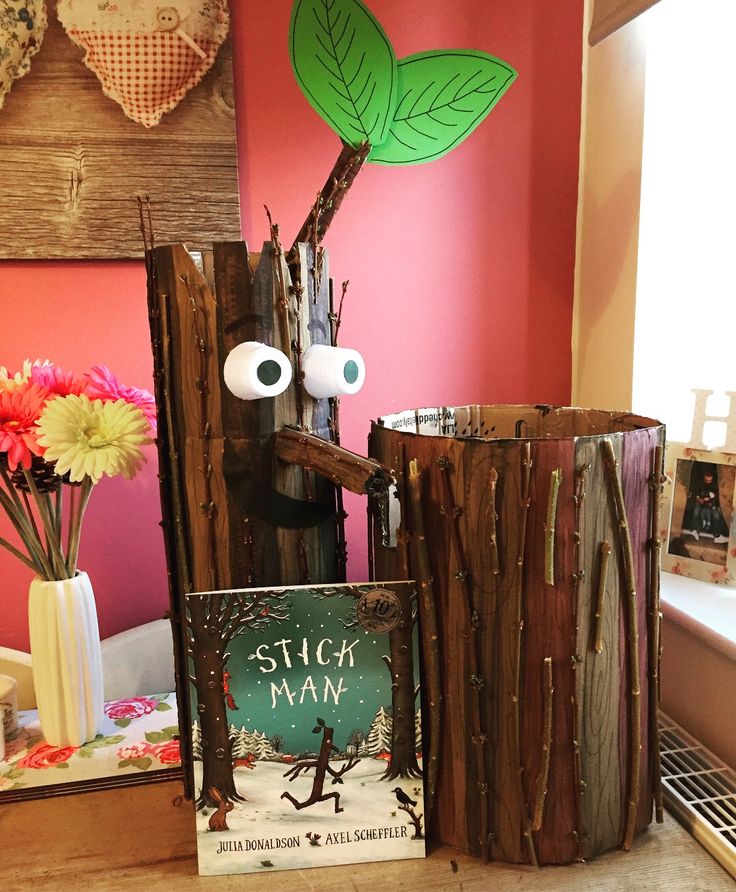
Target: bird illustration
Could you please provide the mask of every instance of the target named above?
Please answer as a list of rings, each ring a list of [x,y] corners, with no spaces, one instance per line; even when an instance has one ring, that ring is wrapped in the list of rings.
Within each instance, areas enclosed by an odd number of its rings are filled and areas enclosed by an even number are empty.
[[[400,804],[407,805],[416,806],[417,802],[409,797],[400,787],[395,787],[392,791],[396,796],[396,798]]]

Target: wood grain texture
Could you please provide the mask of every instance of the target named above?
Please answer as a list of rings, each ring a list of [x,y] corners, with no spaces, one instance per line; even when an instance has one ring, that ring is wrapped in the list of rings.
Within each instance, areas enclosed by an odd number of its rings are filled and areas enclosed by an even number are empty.
[[[299,268],[299,279],[306,284],[300,301],[295,293],[289,268],[280,245],[265,242],[256,276],[264,291],[272,295],[272,314],[275,321],[279,318],[281,301],[286,300],[288,306],[289,340],[287,344],[283,327],[275,322],[272,333],[272,345],[291,357],[294,353],[293,345],[303,354],[311,345],[314,332],[315,343],[325,343],[329,298],[329,261],[327,253],[323,251],[320,279],[316,282],[313,257],[305,250],[301,251],[302,262],[306,263],[306,269]],[[336,532],[334,522],[330,521],[317,527],[301,530],[278,528],[276,534],[282,584],[302,584],[334,581],[337,575]],[[302,426],[320,438],[331,439],[328,423],[329,411],[327,400],[317,401],[310,396],[299,379],[300,366],[298,356],[294,360],[294,382],[284,393],[273,398],[274,432],[286,426]],[[311,471],[275,458],[272,483],[277,491],[294,499],[334,504],[334,486]],[[312,321],[311,313],[321,321],[322,332]],[[272,276],[268,282],[269,268]]]
[[[220,242],[213,245],[211,287],[217,295],[217,330],[220,373],[228,353],[242,341],[270,342],[273,323],[270,301],[253,284],[253,272],[246,242]],[[260,478],[269,478],[271,472],[268,443],[274,427],[272,400],[240,400],[226,388],[221,388],[221,403],[223,437],[228,439],[236,454]],[[242,543],[242,547],[230,549],[230,579],[244,586],[269,584],[273,579],[269,568],[277,564],[277,546],[274,528],[255,517],[248,517],[233,498],[226,501],[228,518],[233,540]],[[205,254],[205,272],[210,266]]]
[[[18,81],[7,96],[0,121],[0,182],[5,222],[0,259],[107,258],[139,258],[144,256],[135,195],[150,195],[157,243],[185,240],[191,249],[200,249],[217,239],[240,238],[231,40],[225,41],[210,72],[157,127],[147,129],[127,118],[119,106],[104,95],[97,77],[82,63],[83,51],[66,36],[49,3],[49,24],[41,50],[34,59],[30,73]]]
[[[579,528],[578,572],[583,571],[578,587],[577,604],[576,653],[583,659],[576,678],[576,697],[580,714],[578,729],[581,765],[580,818],[581,854],[585,859],[620,844],[623,833],[623,818],[625,758],[619,732],[619,711],[626,699],[621,692],[621,642],[619,633],[621,610],[619,583],[621,576],[620,551],[613,546],[608,560],[607,585],[603,603],[602,652],[595,653],[595,616],[600,568],[600,542],[616,543],[617,532],[605,483],[605,472],[598,439],[585,437],[577,440],[575,457],[576,479],[584,481]],[[610,434],[616,453],[621,454],[621,434]]]
[[[283,428],[275,433],[275,454],[279,459],[312,471],[357,494],[385,494],[394,480],[389,471],[378,463],[308,433],[292,428]]]
[[[635,855],[614,851],[592,862],[542,871],[524,867],[485,864],[446,847],[435,849],[426,860],[370,863],[244,876],[201,877],[197,876],[195,821],[191,805],[181,801],[181,785],[171,782],[110,792],[94,792],[4,806],[0,812],[0,837],[23,842],[4,849],[3,892],[25,892],[32,888],[77,892],[82,887],[98,890],[168,892],[172,889],[232,892],[246,888],[251,892],[373,892],[377,887],[408,892],[431,890],[446,892],[536,892],[620,892],[624,889],[645,889],[649,892],[730,892],[734,880],[667,814],[665,824],[640,835]]]
[[[229,552],[230,542],[227,526],[226,494],[222,468],[223,446],[220,375],[217,353],[216,301],[185,248],[178,246],[155,250],[158,286],[167,306],[170,323],[172,377],[176,388],[169,394],[175,430],[168,433],[177,444],[182,480],[186,481],[183,491],[192,586],[194,591],[211,591],[227,584],[222,573],[230,566]],[[204,472],[209,464],[213,468],[210,474]],[[203,507],[213,503],[213,510]]]
[[[649,610],[653,594],[651,586],[651,574],[649,570],[651,526],[651,498],[650,477],[654,463],[655,448],[658,442],[658,431],[653,428],[629,433],[625,438],[621,466],[622,485],[631,534],[638,596],[637,609],[639,670],[641,691],[640,712],[642,733],[640,758],[642,767],[640,779],[640,794],[636,827],[640,829],[648,824],[652,817],[652,773],[645,768],[650,763],[649,716],[649,686],[650,682],[649,663]]]
[[[604,437],[611,438],[618,458],[630,437],[627,496],[631,502],[637,546],[648,553],[650,494],[638,484],[651,473],[653,447],[662,431],[654,421],[626,414],[544,407],[499,407],[469,406],[454,409],[456,436],[435,436],[439,423],[452,427],[452,408],[417,410],[417,426],[432,433],[413,433],[411,412],[395,429],[374,423],[371,435],[372,457],[403,472],[406,460],[417,459],[422,469],[423,515],[433,586],[437,599],[442,700],[440,724],[442,755],[431,838],[481,855],[483,785],[487,784],[489,848],[493,859],[518,862],[563,863],[595,856],[622,842],[629,765],[628,714],[630,695],[625,641],[621,632],[625,591],[620,550],[614,547],[609,558],[608,583],[603,591],[602,652],[594,652],[601,542],[618,543],[618,529],[600,446]],[[526,834],[543,764],[545,661],[552,658],[554,701],[547,793],[540,831]],[[381,544],[378,523],[374,525],[376,579],[402,578],[402,546],[413,534],[410,518],[404,515],[395,550]],[[554,586],[546,582],[546,525],[553,471],[561,470],[555,526]],[[525,441],[531,444],[532,463],[528,506],[525,510]],[[479,736],[488,739],[481,765],[477,760]],[[636,609],[645,612],[648,574]],[[465,606],[469,584],[473,611],[469,625]],[[478,719],[473,702],[479,685],[482,693]],[[419,570],[410,565],[403,573],[416,576]],[[645,671],[647,650],[641,641]]]
[[[552,748],[550,754],[549,779],[543,824],[535,839],[538,856],[543,863],[565,863],[575,860],[577,853],[578,805],[574,779],[574,743],[576,738],[572,705],[578,665],[572,646],[574,639],[574,613],[571,607],[574,596],[573,576],[576,570],[574,562],[574,440],[556,439],[534,443],[533,466],[526,556],[524,627],[525,638],[522,698],[522,761],[526,802],[533,802],[536,794],[536,781],[542,762],[542,736],[544,709],[544,659],[552,657],[554,696]],[[552,471],[561,468],[562,478],[558,494],[555,557],[555,585],[551,586],[545,582],[545,524]]]

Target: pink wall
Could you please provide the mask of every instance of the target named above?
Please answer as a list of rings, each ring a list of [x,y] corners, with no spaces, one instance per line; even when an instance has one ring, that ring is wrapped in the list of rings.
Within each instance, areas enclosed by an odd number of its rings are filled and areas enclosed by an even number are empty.
[[[363,352],[369,372],[363,392],[342,402],[343,444],[363,453],[370,419],[394,410],[430,404],[477,402],[567,402],[570,394],[570,353],[580,101],[581,4],[575,0],[547,4],[531,0],[499,0],[483,5],[466,0],[368,0],[400,56],[437,47],[472,47],[496,54],[518,69],[519,78],[485,123],[453,153],[431,164],[399,169],[368,165],[360,174],[327,237],[334,280],[351,279],[340,342]],[[232,3],[236,58],[237,115],[244,233],[255,250],[268,234],[262,204],[267,203],[287,240],[295,234],[339,152],[339,140],[306,104],[292,75],[286,50],[290,1],[273,4]],[[0,266],[0,304],[5,312],[0,340],[0,364],[15,366],[27,355],[45,355],[79,369],[96,362],[109,363],[126,382],[150,387],[151,371],[142,265],[133,263],[6,263]],[[166,608],[166,579],[160,530],[154,454],[145,472],[132,483],[105,480],[93,497],[80,555],[95,584],[103,636],[160,616]],[[0,554],[0,646],[27,646],[26,601],[29,573],[5,553]],[[365,503],[357,497],[349,502],[350,576],[365,576]]]
[[[152,363],[148,332],[145,273],[142,263],[5,263],[0,266],[0,306],[3,310],[0,344],[0,364],[15,370],[27,356],[49,358],[80,373],[93,364],[107,364],[123,382],[152,389]],[[162,616],[167,607],[167,584],[162,542],[155,447],[149,447],[147,465],[133,481],[104,478],[93,493],[85,521],[80,551],[80,566],[89,573],[96,595],[102,637]],[[27,592],[32,573],[0,548],[0,645],[27,650]],[[13,540],[13,533],[3,513],[0,517],[0,535]]]
[[[368,164],[359,175],[326,238],[335,283],[351,279],[340,342],[360,350],[367,361],[367,379],[362,393],[342,401],[343,444],[364,452],[370,419],[394,410],[427,405],[473,402],[567,402],[570,398],[571,355],[570,350],[579,141],[582,4],[575,0],[542,3],[537,0],[432,0],[367,0],[400,56],[439,47],[472,47],[497,55],[519,70],[519,78],[484,123],[458,148],[435,163],[395,169]],[[243,229],[255,250],[268,234],[263,205],[267,203],[287,242],[294,237],[340,150],[339,140],[308,106],[291,72],[286,41],[291,2],[242,5],[236,18],[239,53],[236,70]],[[357,496],[349,502],[350,576],[357,579],[366,573],[364,503]]]

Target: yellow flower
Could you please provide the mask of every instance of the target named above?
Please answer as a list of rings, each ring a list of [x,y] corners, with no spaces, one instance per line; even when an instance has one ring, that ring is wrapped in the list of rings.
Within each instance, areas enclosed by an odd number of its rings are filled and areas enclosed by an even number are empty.
[[[34,367],[45,367],[51,365],[50,361],[37,359],[33,361],[26,359],[23,363],[23,369],[14,374],[10,373],[5,366],[0,366],[0,390],[4,390],[14,389],[25,383],[30,379],[32,371]]]
[[[154,442],[146,434],[150,427],[141,410],[122,399],[112,402],[90,399],[84,395],[69,395],[52,400],[42,412],[38,423],[39,435],[38,442],[45,449],[44,458],[50,462],[56,462],[56,473],[61,476],[69,472],[71,482],[81,482],[85,476],[97,483],[103,474],[110,476],[122,475],[129,479],[133,477],[145,459],[140,447]]]

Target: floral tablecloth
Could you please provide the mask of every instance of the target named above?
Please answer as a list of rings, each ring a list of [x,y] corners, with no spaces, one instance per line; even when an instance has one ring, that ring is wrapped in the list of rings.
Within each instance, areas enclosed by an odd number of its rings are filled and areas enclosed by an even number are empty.
[[[57,747],[49,745],[43,738],[36,710],[19,712],[19,731],[6,742],[5,760],[0,762],[0,792],[45,786],[56,783],[72,783],[128,774],[141,773],[180,766],[176,697],[173,693],[115,700],[106,703],[103,733],[81,747]]]

